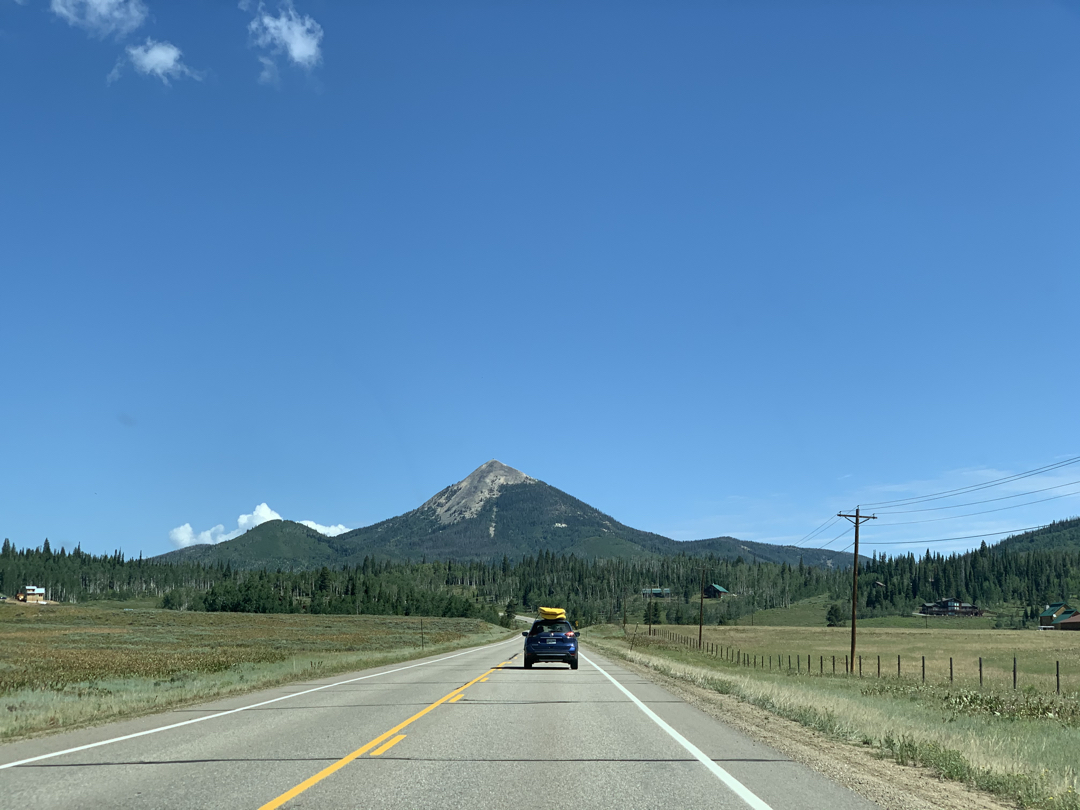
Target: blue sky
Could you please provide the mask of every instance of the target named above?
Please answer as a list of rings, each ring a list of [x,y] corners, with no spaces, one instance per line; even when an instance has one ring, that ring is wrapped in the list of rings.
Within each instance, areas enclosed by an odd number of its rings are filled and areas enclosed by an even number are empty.
[[[1039,2],[717,3],[166,3],[154,0],[0,0],[0,141],[5,159],[0,194],[0,531],[20,546],[52,542],[99,552],[164,553],[177,526],[222,537],[261,504],[287,518],[355,528],[407,511],[492,457],[546,481],[635,526],[683,539],[722,535],[792,543],[841,508],[968,485],[1080,455],[1076,366],[1080,191],[1080,13],[1074,4]],[[864,539],[922,540],[1025,527],[1080,513],[1080,496],[1019,509],[906,527],[868,526]],[[985,493],[1009,494],[1080,480],[1080,464]],[[935,544],[944,551],[979,543]]]

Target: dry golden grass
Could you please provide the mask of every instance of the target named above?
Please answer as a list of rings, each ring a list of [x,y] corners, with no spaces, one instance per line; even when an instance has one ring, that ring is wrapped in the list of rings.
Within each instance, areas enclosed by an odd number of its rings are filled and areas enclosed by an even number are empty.
[[[333,616],[229,614],[69,606],[4,605],[0,607],[0,740],[159,710],[210,697],[232,694],[321,674],[354,670],[421,655],[420,618],[414,617]],[[435,653],[507,637],[507,630],[473,619],[424,618],[424,653]]]

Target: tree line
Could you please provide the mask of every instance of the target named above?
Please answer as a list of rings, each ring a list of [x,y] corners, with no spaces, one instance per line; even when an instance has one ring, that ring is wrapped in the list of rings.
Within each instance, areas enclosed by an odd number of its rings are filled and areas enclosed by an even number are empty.
[[[677,624],[697,623],[701,582],[723,585],[737,597],[707,602],[706,622],[730,623],[753,611],[782,607],[811,596],[826,595],[838,601],[850,599],[851,570],[788,564],[673,555],[626,559],[587,559],[544,552],[518,560],[389,562],[367,557],[360,564],[310,570],[242,570],[219,564],[177,563],[126,557],[121,553],[94,555],[76,549],[54,551],[47,540],[41,547],[18,549],[7,539],[0,550],[0,593],[10,596],[26,585],[44,586],[49,601],[72,602],[153,598],[162,607],[181,610],[464,616],[496,620],[510,600],[529,613],[541,605],[562,606],[582,624],[616,620]],[[1016,552],[1009,544],[985,545],[964,554],[875,555],[860,566],[859,616],[910,614],[922,603],[953,596],[991,609],[1006,604],[1034,609],[1080,592],[1080,551],[1057,548]],[[642,599],[643,589],[669,589],[670,599]]]

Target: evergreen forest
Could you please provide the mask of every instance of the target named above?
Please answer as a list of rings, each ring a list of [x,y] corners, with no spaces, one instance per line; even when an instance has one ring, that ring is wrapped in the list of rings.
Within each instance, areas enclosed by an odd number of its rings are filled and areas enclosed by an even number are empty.
[[[0,593],[10,598],[26,584],[44,587],[49,601],[79,603],[97,600],[151,599],[168,609],[270,613],[339,613],[480,617],[494,622],[510,601],[529,614],[539,605],[561,605],[582,625],[611,620],[681,624],[697,623],[701,580],[726,587],[735,597],[708,601],[707,620],[711,623],[731,622],[752,611],[785,606],[818,594],[840,601],[850,599],[851,571],[847,569],[679,554],[632,559],[581,558],[544,551],[518,560],[401,562],[366,558],[357,564],[299,570],[232,568],[229,564],[125,558],[124,554],[91,555],[78,548],[53,550],[47,540],[41,547],[19,549],[7,539],[0,550]],[[1080,540],[1067,545],[1061,539],[1080,535],[1080,518],[1051,524],[1036,538],[1020,536],[961,554],[876,555],[861,564],[858,614],[864,617],[911,614],[922,603],[953,596],[991,610],[1004,605],[1027,607],[1029,614],[1051,602],[1067,600],[1080,592]],[[670,599],[642,600],[642,589],[669,588]]]

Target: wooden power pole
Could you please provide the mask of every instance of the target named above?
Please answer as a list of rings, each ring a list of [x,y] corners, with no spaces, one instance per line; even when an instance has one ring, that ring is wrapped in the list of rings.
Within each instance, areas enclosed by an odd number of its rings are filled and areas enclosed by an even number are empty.
[[[699,605],[699,649],[702,649],[703,635],[703,605],[705,581],[705,567],[702,565],[701,580],[701,589]]]
[[[852,605],[851,618],[851,645],[849,663],[849,674],[854,672],[856,656],[856,620],[859,561],[859,530],[861,523],[871,519],[876,519],[876,516],[861,516],[858,506],[854,515],[838,513],[838,517],[846,518],[854,524],[855,530],[853,565]]]

